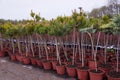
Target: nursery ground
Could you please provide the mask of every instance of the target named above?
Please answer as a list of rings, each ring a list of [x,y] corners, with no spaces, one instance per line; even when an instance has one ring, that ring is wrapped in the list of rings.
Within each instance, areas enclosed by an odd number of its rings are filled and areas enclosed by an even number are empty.
[[[11,62],[8,57],[4,57],[6,58],[0,58],[0,80],[77,80],[74,78],[68,78],[66,75],[62,76],[57,75],[55,71],[47,71],[43,69],[41,69],[37,67],[29,65],[24,65],[20,63],[16,62]]]

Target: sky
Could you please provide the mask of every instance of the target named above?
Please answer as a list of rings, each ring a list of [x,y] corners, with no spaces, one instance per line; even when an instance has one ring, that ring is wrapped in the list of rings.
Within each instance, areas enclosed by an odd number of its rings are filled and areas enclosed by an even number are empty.
[[[65,16],[63,15],[70,16],[72,14],[72,10],[77,9],[75,10],[79,11],[78,7],[82,7],[84,11],[89,12],[94,8],[96,8],[100,7],[104,5],[106,5],[107,1],[108,0],[0,0],[0,18],[5,19],[18,20],[27,19],[31,19],[30,14],[31,10],[33,10],[33,12],[38,13],[36,14],[40,13],[40,16],[45,18],[45,19],[49,20],[53,18],[56,18],[58,16]]]

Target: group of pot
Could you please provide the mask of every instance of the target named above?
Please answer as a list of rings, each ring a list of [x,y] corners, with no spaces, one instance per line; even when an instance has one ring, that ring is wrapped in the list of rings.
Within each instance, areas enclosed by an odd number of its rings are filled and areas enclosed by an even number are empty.
[[[120,67],[119,70],[116,74],[115,69],[115,63],[116,65],[115,61],[114,57],[115,57],[113,53],[108,53],[107,56],[107,62],[105,65],[104,60],[104,59],[102,55],[102,50],[99,50],[98,53],[97,58],[97,62],[94,61],[90,58],[93,57],[89,55],[89,54],[91,50],[86,50],[86,54],[87,53],[85,57],[84,56],[85,60],[84,63],[84,67],[82,67],[82,64],[80,60],[79,61],[79,56],[77,53],[75,56],[75,61],[74,59],[75,63],[73,65],[72,62],[72,54],[69,54],[67,55],[69,60],[66,60],[65,56],[61,52],[60,56],[61,54],[61,64],[58,64],[58,62],[55,56],[56,55],[55,52],[49,52],[49,55],[52,55],[48,57],[48,60],[46,60],[46,56],[45,55],[40,58],[38,58],[38,54],[37,53],[35,57],[30,56],[30,52],[28,57],[27,57],[23,54],[24,55],[18,54],[19,53],[13,54],[9,53],[10,52],[9,49],[6,48],[5,50],[0,52],[0,56],[3,57],[8,53],[9,56],[12,62],[13,61],[18,61],[24,64],[29,65],[27,64],[35,65],[46,70],[54,70],[56,71],[58,75],[63,75],[67,74],[70,77],[79,78],[77,79],[84,80],[105,80],[106,77],[106,80],[120,80]],[[69,50],[73,50],[68,48],[68,52],[70,52]],[[96,68],[96,64],[97,66],[97,71]],[[117,76],[114,76],[115,75]]]

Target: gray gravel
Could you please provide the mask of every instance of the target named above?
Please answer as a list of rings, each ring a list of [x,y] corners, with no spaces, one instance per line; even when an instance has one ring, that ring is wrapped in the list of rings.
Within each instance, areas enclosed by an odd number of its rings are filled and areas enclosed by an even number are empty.
[[[38,67],[34,67],[30,65],[24,65],[20,63],[16,62],[11,62],[8,57],[4,57],[6,58],[0,58],[0,80],[77,80],[74,78],[69,78],[65,76],[61,76],[63,77],[57,75],[55,71],[46,71],[43,69],[39,69]]]

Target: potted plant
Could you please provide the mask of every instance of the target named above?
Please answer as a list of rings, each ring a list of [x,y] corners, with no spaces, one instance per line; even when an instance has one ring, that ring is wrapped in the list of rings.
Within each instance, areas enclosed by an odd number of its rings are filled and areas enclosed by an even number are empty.
[[[95,62],[94,63],[95,69],[90,69],[89,72],[90,76],[90,80],[97,80],[95,79],[99,80],[102,80],[104,75],[104,71],[103,71],[99,69],[98,68],[97,60],[96,59],[97,51],[97,47],[99,43],[100,36],[101,32],[98,32],[97,43],[95,49],[94,56],[94,60]]]
[[[51,26],[49,32],[48,31],[49,35],[55,36],[54,37],[54,43],[56,51],[56,55],[58,63],[56,64],[56,68],[57,74],[61,75],[65,74],[66,70],[65,72],[65,66],[61,61],[60,51],[61,41],[61,36],[64,35],[63,28],[61,24],[57,22],[52,21],[50,24],[51,24]],[[54,23],[53,24],[53,22],[54,22]],[[61,29],[62,29],[62,30],[61,31]]]
[[[49,70],[52,69],[51,61],[49,60],[49,53],[48,53],[48,49],[49,49],[48,45],[47,45],[47,41],[49,40],[47,38],[48,38],[48,27],[43,25],[41,21],[41,24],[40,25],[38,25],[38,27],[35,28],[35,30],[38,35],[37,37],[37,41],[38,41],[38,49],[39,49],[39,59],[37,60],[37,63],[39,66],[41,65],[42,66],[43,65],[43,66],[45,70]],[[43,53],[44,56],[42,57],[40,53]],[[42,64],[41,64],[42,61]],[[39,41],[40,40],[40,42]],[[42,42],[40,43],[40,42]],[[42,46],[43,46],[43,47]],[[44,57],[44,58],[43,57]]]
[[[119,25],[120,27],[120,21],[119,23],[120,19],[120,15],[116,15],[112,20],[109,26],[113,26],[113,30],[112,28],[113,33],[117,35],[117,42],[115,50],[116,49],[115,55],[116,61],[116,70],[112,70],[107,73],[108,80],[120,80],[120,76],[119,67],[119,60],[120,54],[119,56],[120,44],[120,30]],[[116,41],[116,40],[115,39],[115,41]],[[115,44],[114,43],[114,45],[115,45]]]
[[[12,46],[11,45],[12,51],[11,53],[10,51],[11,60],[15,60],[15,43],[14,45],[15,41],[14,38],[16,37],[14,36],[17,32],[16,26],[12,25],[11,24],[11,28],[10,26],[6,31],[6,35],[10,41]]]
[[[20,43],[20,40],[19,40],[21,36],[21,32],[22,28],[18,23],[18,25],[14,25],[16,26],[15,31],[16,29],[14,36],[15,37],[18,50],[19,51],[14,53],[18,54],[22,54]],[[15,61],[16,59],[16,55],[12,55],[12,53],[10,56],[12,61]]]
[[[3,47],[3,35],[5,31],[5,29],[3,25],[1,25],[0,28],[0,38],[1,36],[0,45],[0,57],[4,57],[5,55],[5,53]]]
[[[86,31],[89,36],[91,43],[92,54],[93,56],[92,56],[94,60],[93,61],[89,61],[89,68],[90,68],[89,73],[90,74],[90,80],[96,80],[97,79],[97,80],[102,80],[103,79],[104,71],[98,69],[98,63],[97,62],[96,56],[97,56],[97,48],[99,43],[99,39],[100,39],[101,32],[96,33],[97,34],[97,37],[96,37],[96,44],[95,47],[94,46],[93,44],[95,42],[95,40],[93,40],[92,35],[95,35],[95,34],[92,34],[87,31],[90,31],[91,32],[92,31],[92,32],[95,32],[95,30],[91,27],[91,28],[87,28],[82,31]],[[96,48],[94,49],[94,48]],[[93,41],[94,41],[94,42]]]
[[[40,26],[42,26],[41,23],[38,22],[41,20],[41,16],[40,18],[39,14],[36,14],[31,10],[30,16],[33,18],[33,23],[35,26],[34,27],[34,31],[33,31],[35,34],[37,44],[38,50],[38,54],[39,56],[37,60],[36,56],[32,57],[30,57],[32,65],[36,65],[36,64],[40,67],[42,67],[43,66],[41,60],[40,60],[42,57],[41,52],[41,48],[40,39],[41,39],[40,35],[39,31],[40,33]]]
[[[116,53],[116,70],[112,70],[108,72],[107,73],[108,80],[120,80],[120,76],[119,67],[119,56],[120,58],[119,53],[120,41],[120,37],[118,35],[118,42],[117,46],[116,50],[117,48]]]
[[[85,57],[84,58],[85,54],[85,49],[83,45],[84,43],[83,44],[84,39],[83,35],[84,37],[84,33],[82,31],[81,33],[81,56],[82,54],[81,58],[82,62],[81,60],[82,64],[82,65],[77,68],[78,79],[83,80],[88,80],[88,69],[89,69],[85,64],[85,59],[84,61]]]
[[[77,35],[76,26],[77,28],[76,24],[73,28],[73,36],[72,34],[73,38],[73,46],[72,44],[73,49],[72,60],[72,64],[68,64],[66,67],[68,75],[71,77],[76,77],[77,73],[76,69],[77,67],[77,65],[75,63],[75,56],[76,52],[75,54],[76,44],[76,33]]]
[[[109,36],[108,34],[104,34],[104,56],[100,56],[100,57],[104,57],[103,60],[104,58],[103,62],[102,62],[98,65],[100,69],[104,70],[105,72],[105,73],[109,71],[110,69],[111,71],[112,66],[111,65],[108,61],[107,56],[107,51],[108,49],[107,48],[109,39],[108,35]]]

